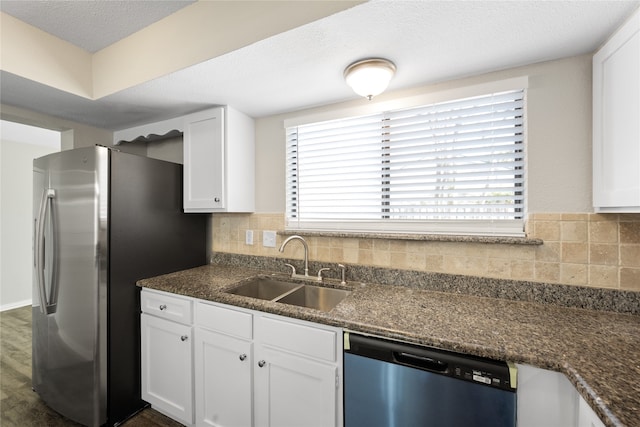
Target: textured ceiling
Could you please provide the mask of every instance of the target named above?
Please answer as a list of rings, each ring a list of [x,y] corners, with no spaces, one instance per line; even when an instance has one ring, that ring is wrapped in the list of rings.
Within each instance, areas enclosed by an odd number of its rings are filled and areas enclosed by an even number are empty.
[[[85,99],[3,72],[1,94],[3,103],[33,110],[108,129],[120,129],[193,111],[212,105],[229,104],[255,118],[358,98],[344,83],[342,72],[350,62],[372,56],[387,57],[399,68],[388,90],[409,88],[502,69],[593,52],[640,5],[640,1],[390,1],[374,0],[258,42],[221,56],[94,101]],[[117,22],[120,14],[114,10],[102,17],[108,22]],[[83,39],[83,31],[77,26],[74,35]]]
[[[89,52],[94,53],[191,4],[197,0],[156,1],[142,0],[114,0],[104,1],[76,0],[72,1],[62,0],[36,1],[14,0],[0,0],[0,10],[44,31],[84,49]]]

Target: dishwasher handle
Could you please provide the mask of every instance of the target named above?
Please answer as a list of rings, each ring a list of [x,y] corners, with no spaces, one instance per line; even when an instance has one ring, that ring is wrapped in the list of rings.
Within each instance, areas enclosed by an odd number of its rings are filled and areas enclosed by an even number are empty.
[[[401,364],[418,368],[431,371],[444,373],[447,372],[448,364],[440,360],[425,356],[404,352],[393,352],[393,356],[396,362]]]

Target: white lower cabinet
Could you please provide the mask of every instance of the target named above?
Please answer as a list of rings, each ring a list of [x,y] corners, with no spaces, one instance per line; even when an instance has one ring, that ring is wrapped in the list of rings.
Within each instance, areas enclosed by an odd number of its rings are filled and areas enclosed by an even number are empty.
[[[579,395],[578,404],[577,427],[605,427],[604,423],[598,417],[595,412],[581,396]]]
[[[342,426],[342,380],[342,335],[340,329],[199,300],[196,304],[195,359],[195,386],[196,426],[237,427],[263,426],[282,427]]]
[[[252,426],[252,343],[247,341],[207,330],[199,327],[196,332],[195,354],[196,388],[196,426]]]
[[[603,423],[580,395],[564,374],[557,372],[519,364],[518,368],[517,393],[517,427],[604,427]]]
[[[255,400],[256,427],[295,427],[300,426],[311,427],[315,426],[320,427],[337,425],[336,411],[337,395],[337,367],[269,348],[257,348],[256,355],[258,366],[255,377]]]
[[[176,317],[177,312],[190,323],[191,315],[191,303],[188,299],[178,298],[161,293],[142,291],[142,307],[153,305],[152,314],[145,312],[141,313],[141,398],[151,404],[153,408],[178,421],[187,425],[193,425],[193,368],[192,325],[166,319]]]

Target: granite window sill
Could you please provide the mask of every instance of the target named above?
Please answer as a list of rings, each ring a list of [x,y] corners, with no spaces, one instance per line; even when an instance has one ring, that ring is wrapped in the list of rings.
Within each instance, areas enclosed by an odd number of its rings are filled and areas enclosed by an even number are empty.
[[[449,235],[437,234],[414,234],[392,233],[337,232],[325,231],[297,230],[281,230],[277,233],[283,236],[298,235],[312,237],[347,238],[370,239],[404,240],[419,241],[450,242],[473,243],[501,244],[516,245],[542,245],[544,240],[535,238],[496,236]]]

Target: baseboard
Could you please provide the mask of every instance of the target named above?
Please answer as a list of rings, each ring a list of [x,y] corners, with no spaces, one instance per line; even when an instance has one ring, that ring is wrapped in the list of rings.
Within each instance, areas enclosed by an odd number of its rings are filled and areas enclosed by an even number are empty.
[[[32,303],[32,299],[27,299],[29,300],[25,300],[1,305],[0,308],[0,312],[22,307],[33,304]]]

